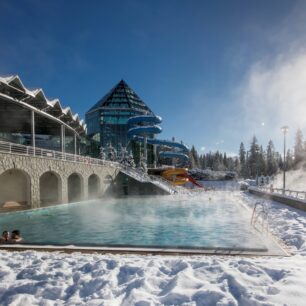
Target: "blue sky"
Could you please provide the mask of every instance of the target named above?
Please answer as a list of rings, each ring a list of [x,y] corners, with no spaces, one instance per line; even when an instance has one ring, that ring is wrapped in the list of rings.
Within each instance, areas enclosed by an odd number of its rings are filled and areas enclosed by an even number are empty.
[[[272,138],[279,150],[282,142],[280,127],[284,124],[290,125],[289,144],[293,143],[295,128],[300,127],[306,133],[306,91],[306,65],[305,2],[292,0],[216,1],[183,1],[179,0],[159,1],[134,0],[130,1],[72,1],[1,0],[0,5],[0,75],[18,74],[27,87],[42,87],[49,98],[60,98],[63,105],[68,105],[83,117],[88,109],[123,77],[155,113],[163,117],[163,133],[158,137],[168,139],[174,137],[196,147],[201,152],[218,149],[230,153],[237,153],[241,140],[248,144],[255,133],[263,146]]]

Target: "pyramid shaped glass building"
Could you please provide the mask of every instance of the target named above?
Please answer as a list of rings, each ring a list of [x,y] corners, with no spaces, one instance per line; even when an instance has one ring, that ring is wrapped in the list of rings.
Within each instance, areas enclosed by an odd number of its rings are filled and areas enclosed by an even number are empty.
[[[122,80],[114,87],[101,99],[91,108],[86,113],[87,135],[97,141],[99,141],[101,146],[105,147],[110,144],[118,150],[121,146],[126,147],[128,143],[127,133],[128,129],[127,121],[131,117],[136,115],[153,114],[151,110],[128,85],[124,80]]]

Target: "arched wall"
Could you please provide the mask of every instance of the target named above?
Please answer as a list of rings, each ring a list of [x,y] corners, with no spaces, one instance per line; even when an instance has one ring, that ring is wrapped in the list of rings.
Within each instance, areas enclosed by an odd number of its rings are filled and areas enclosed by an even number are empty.
[[[10,169],[0,174],[0,207],[10,205],[9,202],[13,205],[13,201],[22,205],[31,205],[31,180],[29,175],[25,171],[18,169]]]
[[[68,178],[68,202],[76,202],[81,201],[84,197],[83,190],[84,192],[83,180],[82,176],[78,173],[74,172],[76,173],[72,173]]]
[[[99,196],[101,187],[100,187],[101,185],[99,176],[95,174],[91,174],[88,178],[88,198],[91,199],[97,198]]]
[[[62,200],[62,181],[60,177],[56,172],[52,171],[47,171],[40,176],[39,184],[40,196],[40,204],[41,206],[45,206],[53,204],[57,204],[61,202]]]
[[[85,200],[89,198],[88,193],[88,183],[89,177],[93,174],[98,175],[100,182],[100,187],[99,194],[103,194],[109,185],[105,181],[106,176],[110,176],[115,177],[119,171],[115,167],[104,165],[96,165],[84,163],[79,163],[70,161],[58,160],[36,156],[29,156],[0,152],[0,176],[8,170],[19,170],[25,174],[27,178],[27,189],[29,192],[27,201],[32,208],[37,208],[41,206],[41,190],[40,192],[41,177],[47,172],[51,172],[57,174],[61,182],[61,203],[68,203],[68,178],[71,174],[76,173],[81,177],[82,185],[81,183],[82,199],[80,200]],[[3,194],[3,187],[1,192],[1,186],[7,186],[6,185],[6,179],[0,181],[0,201]],[[20,200],[24,202],[24,197]],[[20,187],[16,188],[17,191]]]

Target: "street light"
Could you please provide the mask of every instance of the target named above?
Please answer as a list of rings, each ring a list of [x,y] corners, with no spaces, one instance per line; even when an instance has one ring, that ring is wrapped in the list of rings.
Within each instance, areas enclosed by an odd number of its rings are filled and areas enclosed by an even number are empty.
[[[281,129],[284,135],[284,150],[283,167],[283,194],[285,194],[285,188],[286,172],[285,174],[286,170],[286,135],[289,130],[289,127],[287,126],[283,126]]]

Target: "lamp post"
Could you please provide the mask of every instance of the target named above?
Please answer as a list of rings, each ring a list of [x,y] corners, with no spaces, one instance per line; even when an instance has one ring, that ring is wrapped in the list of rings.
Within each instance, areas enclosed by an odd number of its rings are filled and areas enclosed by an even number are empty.
[[[283,194],[285,194],[285,189],[286,181],[285,183],[286,177],[286,135],[289,129],[289,127],[287,126],[283,126],[281,129],[284,135],[284,150],[283,167]]]

